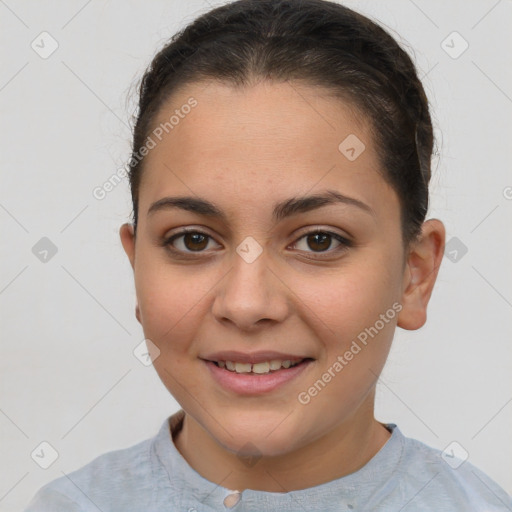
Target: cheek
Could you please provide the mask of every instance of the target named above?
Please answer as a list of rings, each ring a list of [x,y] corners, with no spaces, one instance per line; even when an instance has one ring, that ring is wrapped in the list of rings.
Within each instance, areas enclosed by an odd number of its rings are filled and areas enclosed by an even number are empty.
[[[369,257],[362,260],[353,262],[334,272],[323,275],[319,274],[307,278],[295,279],[294,291],[306,307],[305,314],[310,310],[309,317],[314,315],[330,335],[329,340],[337,336],[338,343],[355,336],[367,327],[374,324],[379,318],[381,314],[385,314],[399,296],[399,277],[397,265],[374,258]]]
[[[165,264],[158,263],[154,257],[151,261],[140,258],[135,281],[142,324],[145,336],[153,341],[162,351],[173,350],[182,350],[193,337],[196,323],[194,319],[201,313],[204,306],[203,300],[212,285],[203,271],[200,275],[192,266],[185,268],[180,268]]]

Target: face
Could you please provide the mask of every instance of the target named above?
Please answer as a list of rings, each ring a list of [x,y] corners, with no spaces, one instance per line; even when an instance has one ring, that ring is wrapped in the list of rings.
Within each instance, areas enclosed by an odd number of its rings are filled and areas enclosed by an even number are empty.
[[[167,132],[146,157],[139,198],[138,226],[135,241],[125,225],[121,233],[123,244],[133,266],[138,304],[137,314],[145,335],[160,351],[153,363],[163,383],[185,410],[219,444],[234,453],[249,442],[265,456],[287,453],[373,410],[373,389],[386,359],[398,318],[408,273],[401,236],[399,199],[382,177],[367,120],[338,99],[306,85],[262,82],[243,90],[212,82],[192,85],[173,97],[160,112],[154,126],[166,121],[193,97],[198,103]],[[217,366],[212,360],[263,363],[257,367],[239,366],[254,371],[243,376]],[[259,375],[254,372],[269,370],[266,360],[305,360],[295,367]],[[351,144],[338,148],[349,135]],[[233,350],[239,354],[218,354]]]

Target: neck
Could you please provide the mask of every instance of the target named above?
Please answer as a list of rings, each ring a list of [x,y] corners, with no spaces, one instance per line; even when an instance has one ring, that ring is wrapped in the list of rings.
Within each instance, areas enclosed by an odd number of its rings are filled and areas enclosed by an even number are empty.
[[[241,491],[248,489],[272,492],[287,492],[316,486],[343,477],[356,471],[365,465],[383,446],[391,435],[384,425],[373,418],[373,406],[350,419],[339,424],[333,430],[292,452],[277,456],[261,457],[254,465],[248,464],[233,453],[226,450],[213,438],[190,415],[185,415],[182,428],[174,437],[175,446],[191,467],[203,477],[212,482],[229,489]]]

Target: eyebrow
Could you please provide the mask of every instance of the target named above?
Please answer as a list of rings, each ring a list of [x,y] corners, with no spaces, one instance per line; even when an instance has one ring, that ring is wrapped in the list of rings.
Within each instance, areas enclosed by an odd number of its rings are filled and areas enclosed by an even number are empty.
[[[296,197],[285,200],[275,204],[273,211],[273,218],[276,222],[288,217],[320,208],[324,206],[339,203],[355,207],[375,217],[376,215],[373,209],[365,203],[357,199],[342,194],[333,190],[328,190],[323,193],[300,197]],[[211,202],[201,198],[189,196],[179,196],[177,197],[165,197],[158,200],[152,204],[148,210],[148,216],[158,211],[168,210],[177,208],[198,214],[219,219],[226,222],[227,218],[224,212]]]

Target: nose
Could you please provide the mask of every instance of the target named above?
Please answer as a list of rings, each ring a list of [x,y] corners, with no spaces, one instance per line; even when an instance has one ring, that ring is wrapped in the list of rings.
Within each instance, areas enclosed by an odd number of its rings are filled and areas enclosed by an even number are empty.
[[[264,252],[254,261],[249,263],[239,256],[235,254],[233,266],[219,284],[212,307],[212,313],[219,322],[233,324],[240,330],[247,331],[254,331],[265,325],[270,325],[283,322],[289,314],[290,302],[290,291],[274,270],[269,267],[269,263]]]

